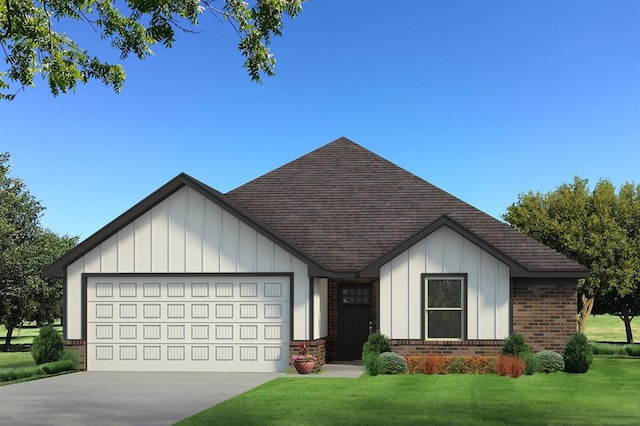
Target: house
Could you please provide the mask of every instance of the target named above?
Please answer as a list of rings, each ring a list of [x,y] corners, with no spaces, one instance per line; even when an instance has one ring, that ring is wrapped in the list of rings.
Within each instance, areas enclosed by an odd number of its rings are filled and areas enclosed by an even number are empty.
[[[522,332],[534,350],[562,350],[567,338],[575,332],[576,290],[578,279],[588,276],[589,270],[349,140],[343,137],[225,194],[181,173],[46,268],[45,277],[64,277],[64,325],[66,346],[76,347],[83,356],[83,367],[89,370],[186,371],[284,371],[298,344],[305,341],[322,362],[358,359],[367,336],[373,329],[389,336],[396,351],[403,354],[498,354],[507,335]]]

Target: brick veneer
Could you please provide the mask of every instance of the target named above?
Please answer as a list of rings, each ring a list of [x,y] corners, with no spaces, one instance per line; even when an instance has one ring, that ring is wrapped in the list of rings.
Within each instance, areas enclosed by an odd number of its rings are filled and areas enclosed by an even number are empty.
[[[472,355],[494,356],[500,354],[503,343],[503,340],[476,340],[454,341],[433,341],[411,340],[396,340],[392,339],[391,341],[394,351],[404,356],[429,354],[430,355],[451,355],[455,356]]]
[[[577,284],[576,280],[524,279],[515,280],[512,291],[513,332],[522,334],[534,351],[551,350],[562,353],[567,340],[572,334],[576,333],[576,314]]]
[[[86,371],[87,366],[86,363],[86,341],[82,340],[70,340],[68,339],[64,341],[65,349],[70,350],[74,350],[78,353],[79,359],[79,363],[78,367],[80,371]]]

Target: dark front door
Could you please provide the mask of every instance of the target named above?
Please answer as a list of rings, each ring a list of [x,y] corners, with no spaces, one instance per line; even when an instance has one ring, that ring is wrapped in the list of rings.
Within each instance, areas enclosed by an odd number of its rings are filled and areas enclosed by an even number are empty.
[[[372,319],[372,310],[373,288],[371,284],[340,284],[338,290],[338,301],[339,305],[338,320],[338,356],[340,360],[356,360],[361,358],[362,348],[368,337],[370,330],[370,326]]]

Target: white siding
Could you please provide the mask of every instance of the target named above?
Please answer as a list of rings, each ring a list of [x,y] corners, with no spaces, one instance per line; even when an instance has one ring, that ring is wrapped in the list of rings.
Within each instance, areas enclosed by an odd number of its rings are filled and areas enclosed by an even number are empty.
[[[467,273],[467,301],[466,305],[467,331],[466,339],[500,339],[508,336],[509,324],[510,270],[508,266],[484,250],[450,228],[443,226],[381,267],[380,286],[380,331],[394,339],[420,339],[423,319],[422,304],[423,288],[422,273]]]
[[[328,279],[324,278],[314,278],[314,332],[313,339],[317,339],[325,337],[328,335],[328,315],[325,314],[328,312]]]
[[[67,339],[81,339],[81,273],[240,273],[279,273],[294,272],[294,298],[293,303],[294,339],[309,339],[309,280],[307,265],[285,250],[194,190],[184,187],[173,194],[69,266],[67,272]]]

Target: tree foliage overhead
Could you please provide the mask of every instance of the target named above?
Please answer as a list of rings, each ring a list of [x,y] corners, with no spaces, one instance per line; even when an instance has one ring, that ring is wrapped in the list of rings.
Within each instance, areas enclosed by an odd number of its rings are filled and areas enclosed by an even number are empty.
[[[254,0],[252,4],[238,0],[0,0],[0,44],[7,68],[0,71],[0,99],[13,99],[18,91],[33,85],[35,76],[39,74],[47,80],[51,92],[54,96],[74,89],[79,81],[85,83],[94,78],[120,93],[126,76],[122,65],[105,62],[89,53],[79,41],[71,39],[61,30],[71,21],[82,21],[89,25],[118,52],[122,60],[132,54],[141,59],[153,54],[152,47],[158,43],[170,48],[175,40],[176,31],[192,31],[198,23],[199,16],[206,11],[228,20],[239,36],[238,48],[246,59],[244,65],[252,80],[260,82],[263,74],[269,76],[274,74],[275,59],[269,49],[272,36],[281,36],[284,14],[294,18],[301,12],[303,0]]]
[[[621,299],[640,292],[640,185],[626,183],[620,187],[617,194],[613,184],[607,180],[600,180],[591,192],[587,180],[576,177],[571,184],[563,183],[554,191],[544,194],[531,192],[520,195],[517,202],[508,207],[503,219],[515,228],[590,268],[592,272],[590,277],[578,282],[582,300],[582,307],[579,318],[580,331],[584,332],[586,321],[598,297],[607,295]]]
[[[0,322],[6,326],[7,332],[5,343],[9,350],[13,330],[26,322],[34,321],[40,324],[49,323],[60,317],[62,304],[62,284],[60,280],[43,279],[39,273],[43,268],[75,245],[76,237],[61,236],[42,228],[39,221],[44,208],[30,193],[21,179],[9,176],[9,153],[0,153]]]

